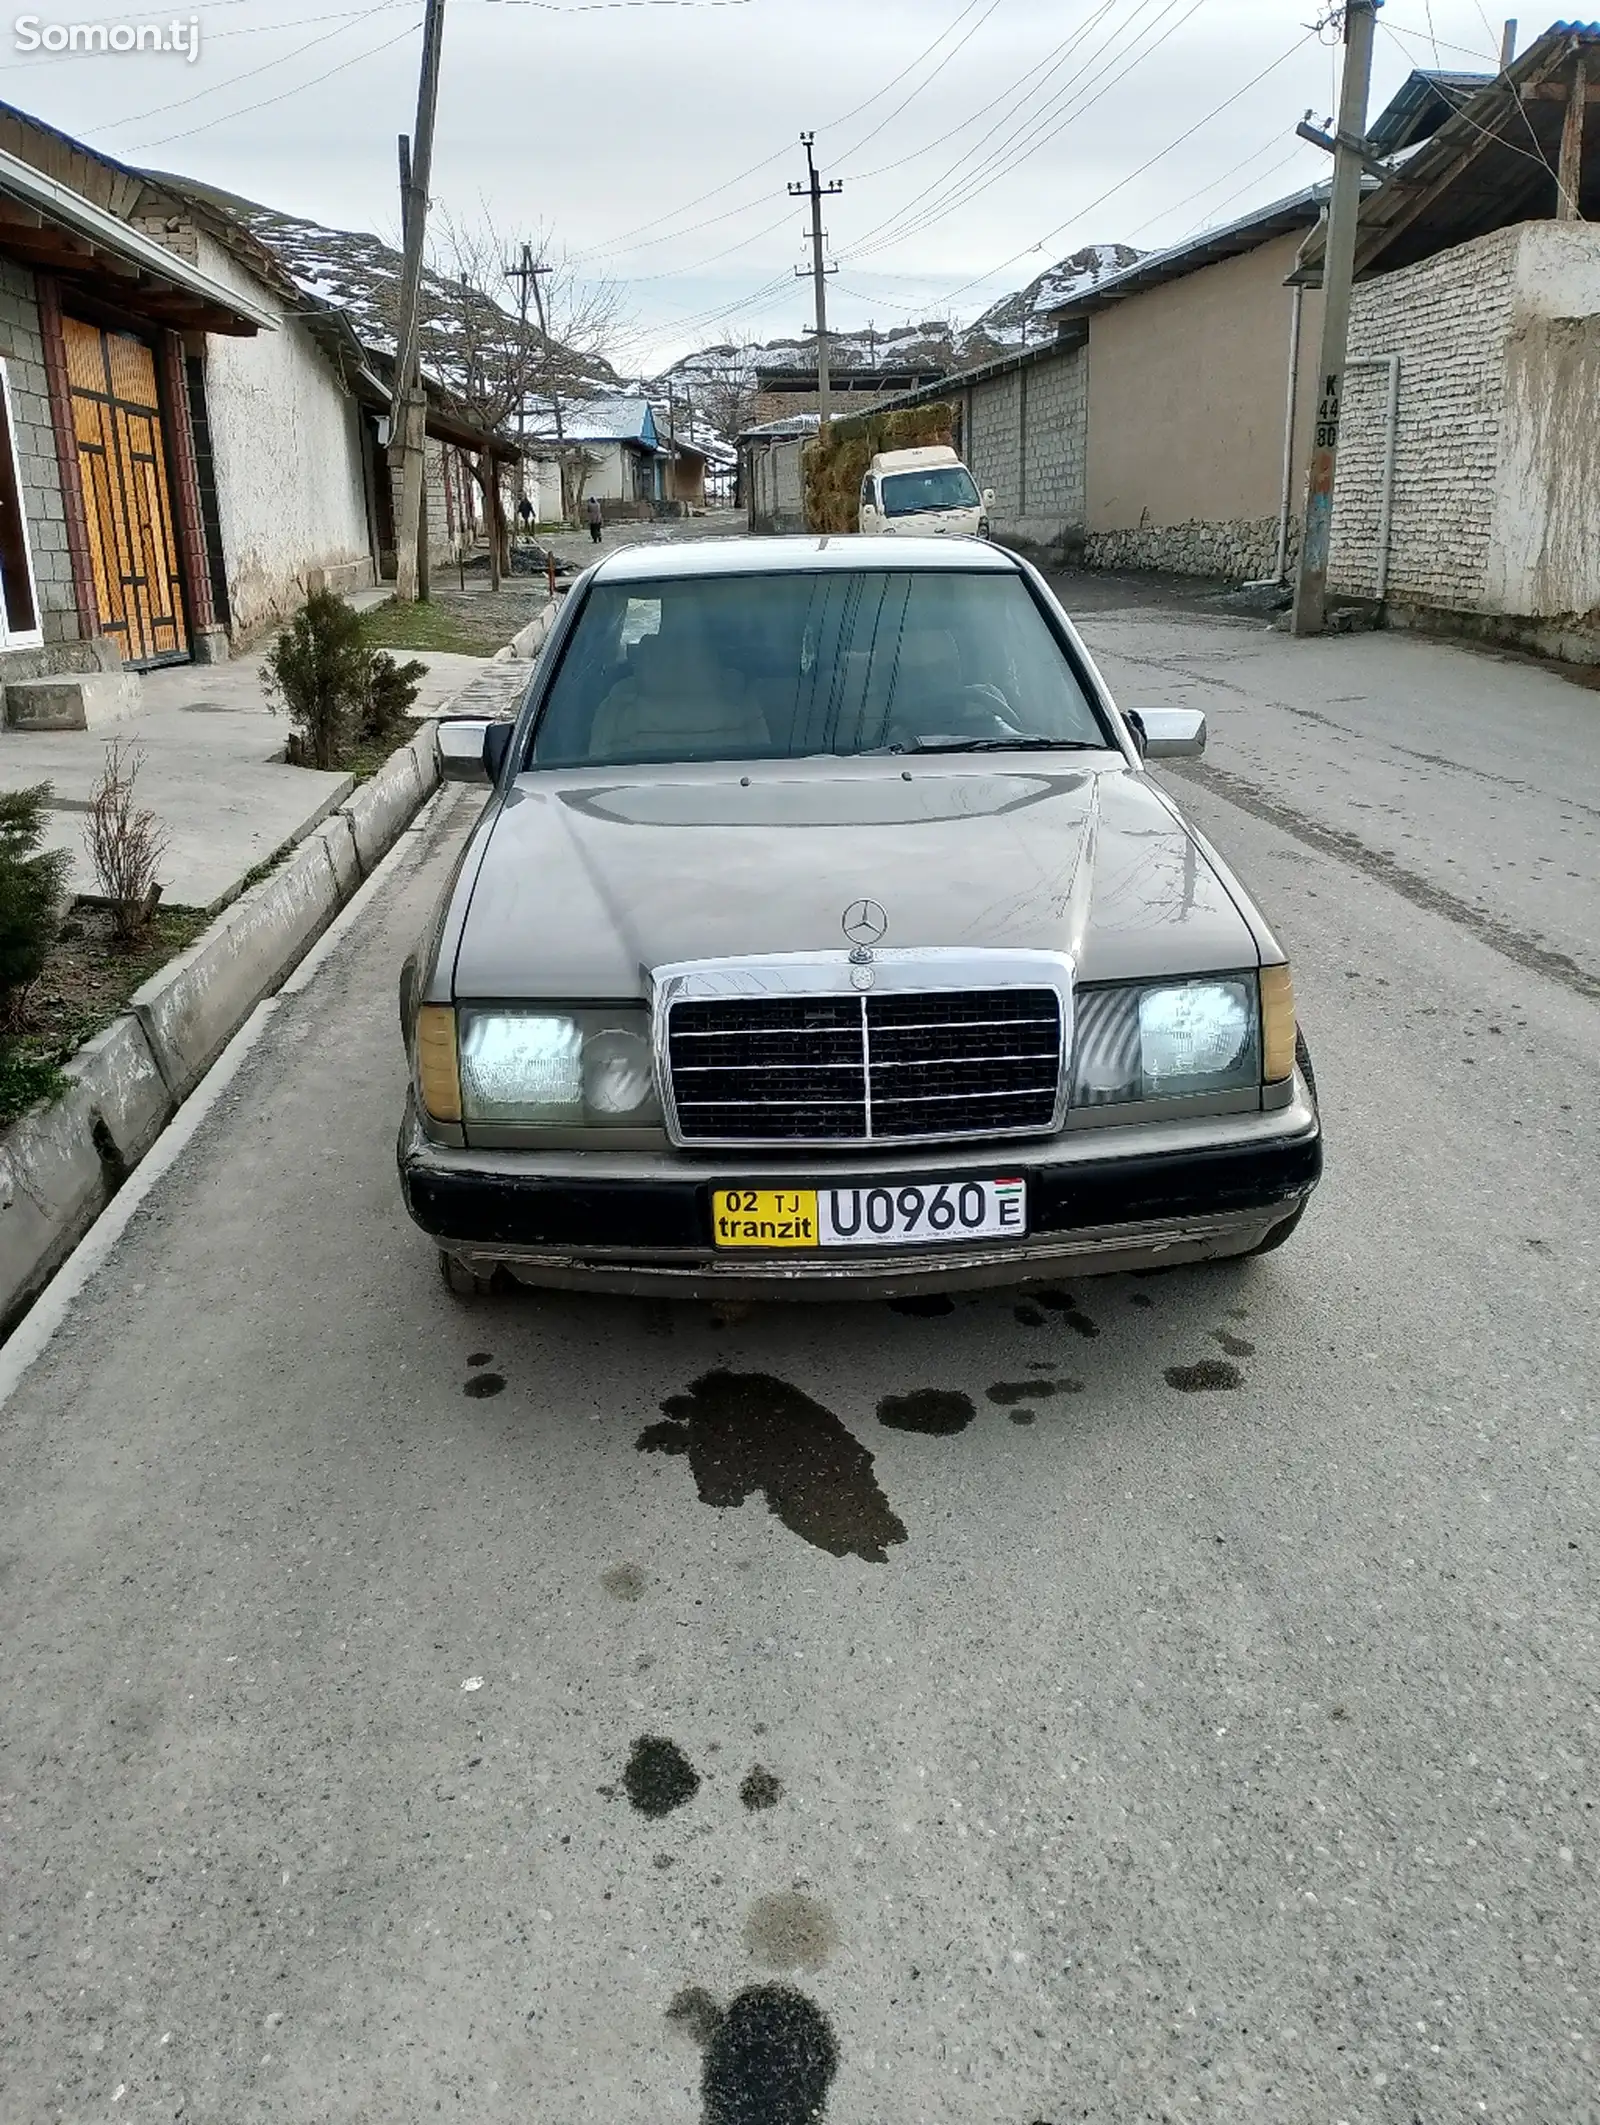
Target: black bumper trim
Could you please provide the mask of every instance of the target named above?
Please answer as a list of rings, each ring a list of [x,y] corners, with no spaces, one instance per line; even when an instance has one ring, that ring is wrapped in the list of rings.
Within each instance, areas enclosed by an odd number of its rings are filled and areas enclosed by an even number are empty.
[[[710,1184],[696,1181],[573,1181],[443,1173],[401,1161],[401,1179],[408,1211],[416,1223],[439,1241],[491,1249],[495,1247],[711,1251]],[[1069,1166],[1021,1167],[1027,1176],[1030,1234],[1074,1231],[1162,1219],[1267,1208],[1301,1197],[1315,1185],[1323,1169],[1320,1133],[1282,1141]]]

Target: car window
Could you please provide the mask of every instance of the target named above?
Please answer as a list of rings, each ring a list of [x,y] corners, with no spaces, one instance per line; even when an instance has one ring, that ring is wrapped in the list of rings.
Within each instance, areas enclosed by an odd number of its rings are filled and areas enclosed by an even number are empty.
[[[965,466],[954,465],[884,476],[882,483],[884,513],[891,518],[925,511],[977,507],[981,501],[974,483]]]
[[[989,572],[863,570],[681,579],[591,588],[539,718],[528,763],[535,768],[911,752],[931,746],[1041,742],[1101,746],[1110,742],[1070,660],[1020,577]],[[641,609],[655,618],[646,632],[639,624]]]

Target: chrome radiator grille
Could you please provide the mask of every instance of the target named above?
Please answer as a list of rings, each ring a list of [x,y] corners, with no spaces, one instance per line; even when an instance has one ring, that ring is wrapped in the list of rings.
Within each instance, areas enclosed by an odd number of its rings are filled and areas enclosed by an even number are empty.
[[[1061,1000],[1052,988],[1008,988],[675,1002],[667,1023],[667,1052],[679,1137],[686,1143],[844,1143],[1025,1134],[1053,1126],[1061,1065]]]

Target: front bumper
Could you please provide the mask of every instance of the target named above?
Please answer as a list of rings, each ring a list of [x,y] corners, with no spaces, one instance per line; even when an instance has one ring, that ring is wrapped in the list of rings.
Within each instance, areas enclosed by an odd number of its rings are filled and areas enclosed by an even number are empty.
[[[399,1143],[400,1178],[409,1215],[446,1251],[480,1272],[503,1266],[525,1283],[623,1293],[811,1298],[892,1296],[1178,1264],[1247,1253],[1301,1206],[1322,1174],[1321,1134],[1314,1102],[1298,1075],[1289,1106],[1265,1113],[1068,1132],[1032,1147],[954,1146],[841,1158],[705,1157],[672,1152],[517,1152],[453,1149],[431,1143],[409,1104]],[[710,1197],[714,1187],[860,1181],[1003,1172],[1027,1177],[1029,1230],[1026,1239],[802,1254],[719,1253],[712,1244]]]

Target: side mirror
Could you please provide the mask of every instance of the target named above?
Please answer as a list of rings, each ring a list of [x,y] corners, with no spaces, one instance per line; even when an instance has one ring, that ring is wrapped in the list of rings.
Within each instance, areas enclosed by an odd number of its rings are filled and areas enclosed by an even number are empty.
[[[437,728],[443,778],[448,781],[481,784],[493,778],[486,773],[488,736],[494,727],[483,717],[460,717],[442,720]]]
[[[515,725],[509,721],[499,720],[488,724],[484,734],[482,754],[484,771],[491,786],[498,783],[509,749]]]
[[[1176,708],[1148,708],[1124,712],[1145,759],[1197,758],[1204,754],[1207,738],[1206,718],[1202,711]]]
[[[991,487],[982,490],[982,502],[986,509],[993,507],[995,500],[995,490]]]

